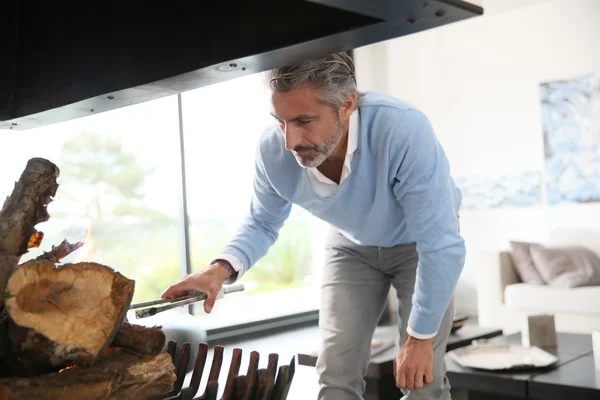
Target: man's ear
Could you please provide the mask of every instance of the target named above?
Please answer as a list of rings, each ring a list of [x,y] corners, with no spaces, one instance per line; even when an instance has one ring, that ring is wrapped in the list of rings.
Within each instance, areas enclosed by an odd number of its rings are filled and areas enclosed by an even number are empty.
[[[354,91],[347,96],[346,100],[342,105],[340,108],[340,116],[342,120],[344,120],[348,119],[354,110],[356,106],[357,99],[356,94]]]

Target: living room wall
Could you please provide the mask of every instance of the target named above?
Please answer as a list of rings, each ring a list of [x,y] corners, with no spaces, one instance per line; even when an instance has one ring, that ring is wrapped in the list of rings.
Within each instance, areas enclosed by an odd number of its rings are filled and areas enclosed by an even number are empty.
[[[423,110],[431,120],[451,162],[453,176],[500,176],[532,171],[544,178],[544,154],[539,83],[573,78],[579,75],[600,72],[600,0],[547,0],[523,1],[483,0],[484,16],[355,50],[359,87],[376,90],[402,98]],[[457,312],[477,315],[476,275],[486,273],[486,266],[480,262],[481,253],[509,248],[509,240],[528,240],[551,244],[576,243],[600,248],[600,203],[548,205],[543,183],[539,203],[532,206],[466,210],[461,212],[461,229],[467,245],[467,260],[456,294]]]

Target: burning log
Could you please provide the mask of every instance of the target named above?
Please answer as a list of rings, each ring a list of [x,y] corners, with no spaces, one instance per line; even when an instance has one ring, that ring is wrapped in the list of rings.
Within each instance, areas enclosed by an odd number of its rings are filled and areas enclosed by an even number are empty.
[[[56,193],[58,186],[57,179],[59,175],[59,168],[49,161],[41,158],[32,158],[28,162],[20,178],[16,183],[12,193],[5,201],[0,212],[0,374],[10,367],[7,354],[11,346],[8,339],[9,319],[4,308],[4,296],[6,284],[17,265],[22,255],[30,248],[39,246],[44,234],[35,230],[35,225],[50,219],[46,208]]]
[[[35,224],[49,220],[49,215],[46,208],[56,193],[58,186],[57,179],[59,175],[59,168],[49,161],[41,158],[32,158],[28,162],[19,180],[15,185],[13,192],[6,200],[0,212],[0,294],[4,293],[6,284],[20,258],[29,248],[38,247],[43,237],[43,233],[36,231]]]
[[[124,319],[132,299],[134,282],[105,266],[94,263],[67,264],[59,267],[48,261],[31,261],[21,265],[13,274],[8,282],[5,302],[7,312],[10,318],[9,327],[9,335],[12,346],[12,359],[16,361],[19,374],[30,375],[52,371],[72,364],[83,365],[93,365],[103,354],[113,340]]]
[[[166,339],[160,328],[137,327],[123,322],[133,297],[134,283],[105,265],[93,263],[78,263],[54,267],[60,260],[81,247],[83,243],[72,244],[65,240],[41,256],[16,268],[21,256],[30,248],[40,246],[44,233],[36,231],[35,225],[50,218],[46,208],[56,193],[59,169],[52,163],[39,157],[30,160],[11,194],[0,211],[0,372],[12,376],[0,379],[0,399],[29,399],[34,398],[57,399],[136,399],[158,394],[166,395],[172,388],[176,379],[172,357],[161,349]]]
[[[121,347],[142,355],[157,355],[163,350],[166,340],[165,334],[160,327],[146,327],[132,324],[125,322],[119,329],[112,343],[112,346]]]
[[[50,218],[46,209],[57,189],[58,168],[46,159],[34,158],[29,161],[14,190],[0,211],[0,373],[11,374],[6,378],[0,378],[0,399],[115,399],[193,399],[198,392],[207,357],[208,345],[200,343],[190,387],[182,388],[190,356],[190,343],[183,344],[179,359],[175,362],[176,343],[171,341],[164,352],[165,336],[160,327],[147,328],[123,322],[133,296],[134,282],[104,265],[88,262],[55,266],[65,256],[81,247],[83,243],[70,244],[66,240],[41,256],[16,268],[21,256],[30,248],[39,246],[44,234],[35,230],[35,225]],[[294,372],[294,358],[290,366],[281,366],[276,374],[278,355],[270,354],[268,369],[258,369],[258,353],[252,351],[246,376],[238,376],[242,355],[241,349],[235,349],[224,390],[224,400],[247,399],[285,400]],[[214,350],[208,381],[200,400],[216,400],[223,357],[223,347],[217,346]]]
[[[103,360],[92,366],[87,367],[75,366],[62,371],[28,378],[0,378],[0,399],[22,400],[31,399],[61,400],[65,399],[76,400],[130,400],[145,399],[158,394],[167,395],[176,379],[172,360],[169,354],[163,352],[155,356],[139,357],[123,350],[113,349]]]
[[[55,264],[73,252],[77,250],[82,247],[86,243],[82,242],[78,242],[71,245],[66,239],[57,246],[53,246],[49,252],[45,252],[41,255],[36,258],[35,261],[47,261]]]

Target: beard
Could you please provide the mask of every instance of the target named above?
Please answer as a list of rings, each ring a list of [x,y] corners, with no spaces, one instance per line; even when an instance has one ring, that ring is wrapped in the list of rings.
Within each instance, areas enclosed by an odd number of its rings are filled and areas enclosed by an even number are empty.
[[[343,135],[344,130],[339,116],[337,116],[335,123],[336,124],[335,129],[331,136],[322,145],[316,146],[298,146],[293,149],[296,159],[300,166],[304,168],[315,168],[321,165],[331,154],[337,146]],[[311,151],[310,155],[301,156],[295,153],[296,152],[304,151],[309,150]]]

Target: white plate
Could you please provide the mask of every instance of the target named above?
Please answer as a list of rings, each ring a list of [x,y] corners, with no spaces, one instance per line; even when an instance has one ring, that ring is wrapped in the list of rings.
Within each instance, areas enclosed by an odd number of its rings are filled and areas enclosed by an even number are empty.
[[[480,346],[477,345],[460,348],[447,353],[458,363],[463,367],[497,371],[500,370],[514,370],[544,368],[552,365],[558,361],[557,357],[537,347],[524,347],[515,345],[507,346],[496,346],[490,345]]]

